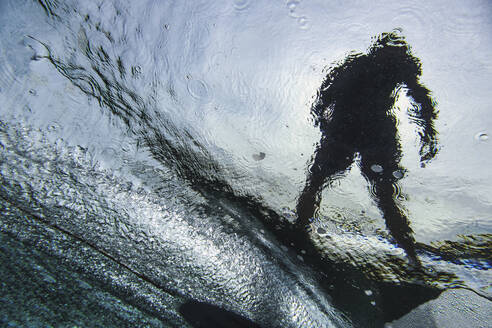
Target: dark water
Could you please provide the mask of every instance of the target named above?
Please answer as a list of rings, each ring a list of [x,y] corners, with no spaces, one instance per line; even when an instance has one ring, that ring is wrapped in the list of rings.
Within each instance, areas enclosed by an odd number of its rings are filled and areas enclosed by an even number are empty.
[[[254,1],[141,1],[130,4],[123,1],[6,1],[0,1],[0,145],[2,272],[1,323],[12,326],[44,326],[343,327],[382,327],[450,288],[464,287],[490,300],[492,208],[489,86],[491,79],[491,7],[488,2],[394,2]]]

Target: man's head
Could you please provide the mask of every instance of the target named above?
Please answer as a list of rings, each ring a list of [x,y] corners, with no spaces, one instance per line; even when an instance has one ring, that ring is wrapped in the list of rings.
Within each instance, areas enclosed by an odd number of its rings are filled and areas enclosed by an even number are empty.
[[[388,79],[394,80],[392,82],[402,83],[417,80],[421,73],[421,64],[418,58],[414,57],[411,52],[411,48],[406,41],[399,28],[392,31],[380,34],[378,37],[374,38],[374,42],[368,50],[367,55],[378,68],[381,74],[386,74]]]

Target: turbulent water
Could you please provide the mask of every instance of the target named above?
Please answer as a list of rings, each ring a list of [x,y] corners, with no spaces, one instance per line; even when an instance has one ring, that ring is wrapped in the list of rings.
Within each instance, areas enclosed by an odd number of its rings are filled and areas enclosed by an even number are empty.
[[[425,2],[292,1],[117,1],[0,0],[0,154],[1,268],[0,323],[12,326],[197,326],[213,326],[312,327],[381,327],[448,288],[464,287],[491,299],[492,198],[490,88],[492,69],[492,7],[487,1]],[[310,112],[326,73],[348,58],[367,51],[379,34],[395,30],[402,34],[423,67],[420,80],[430,91],[439,113],[435,123],[440,148],[435,160],[420,166],[418,131],[407,114],[415,104],[400,85],[395,91],[393,111],[402,149],[405,172],[395,189],[394,199],[405,206],[421,267],[415,267],[388,231],[356,160],[353,165],[324,189],[319,213],[302,241],[294,228],[296,204],[321,135]]]

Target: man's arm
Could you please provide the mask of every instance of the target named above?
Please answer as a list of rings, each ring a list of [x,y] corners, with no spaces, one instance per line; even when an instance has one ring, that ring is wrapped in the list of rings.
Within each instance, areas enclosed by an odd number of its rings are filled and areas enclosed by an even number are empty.
[[[439,150],[438,144],[437,133],[434,126],[434,122],[437,118],[438,114],[436,107],[437,104],[430,95],[430,91],[424,86],[419,83],[417,77],[406,83],[408,88],[407,95],[412,98],[414,106],[408,110],[408,114],[419,127],[420,129],[419,133],[421,141],[420,155],[421,157],[421,164],[423,165],[433,159]]]
[[[320,122],[328,120],[328,116],[330,115],[329,110],[330,106],[333,105],[334,98],[333,93],[332,85],[333,81],[332,80],[332,76],[328,75],[323,82],[321,87],[317,92],[316,98],[311,108],[311,114],[314,120],[315,126],[319,126]]]
[[[347,58],[344,62],[336,66],[328,68],[328,73],[323,81],[319,90],[318,90],[316,98],[311,108],[311,113],[316,127],[323,121],[325,122],[329,121],[335,104],[336,100],[343,96],[343,81],[347,79],[345,72],[350,69],[350,67],[359,55]]]

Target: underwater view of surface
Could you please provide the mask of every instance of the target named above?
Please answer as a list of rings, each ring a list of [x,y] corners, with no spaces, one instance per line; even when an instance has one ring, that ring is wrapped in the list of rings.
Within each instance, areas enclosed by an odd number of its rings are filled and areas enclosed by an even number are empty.
[[[492,71],[492,3],[486,0],[458,1],[189,0],[185,1],[145,0],[0,0],[0,325],[11,327],[388,327],[464,327],[492,327],[492,122],[490,94]],[[446,297],[449,312],[424,310]],[[421,325],[408,316],[420,309],[424,313]]]

